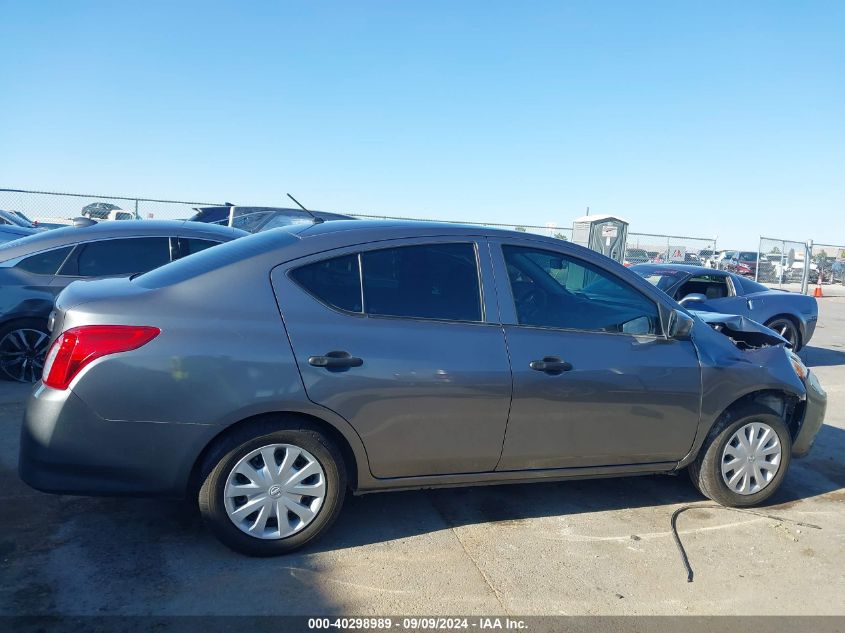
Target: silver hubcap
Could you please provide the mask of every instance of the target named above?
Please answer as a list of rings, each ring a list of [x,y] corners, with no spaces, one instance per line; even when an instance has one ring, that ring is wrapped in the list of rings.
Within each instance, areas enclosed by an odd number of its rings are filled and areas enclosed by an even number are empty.
[[[8,333],[0,341],[0,369],[11,379],[22,382],[34,382],[40,379],[49,342],[49,335],[37,329],[22,328]]]
[[[225,484],[224,497],[225,508],[230,519],[242,532],[254,537],[264,539],[278,539],[290,536],[300,531],[312,522],[322,507],[326,493],[326,478],[322,467],[314,456],[304,449],[288,444],[272,444],[254,450],[239,460],[230,473]]]
[[[782,448],[776,432],[765,423],[753,422],[743,426],[732,435],[723,451],[721,470],[724,481],[731,490],[742,495],[754,494],[765,488],[774,478],[780,466],[782,453]]]

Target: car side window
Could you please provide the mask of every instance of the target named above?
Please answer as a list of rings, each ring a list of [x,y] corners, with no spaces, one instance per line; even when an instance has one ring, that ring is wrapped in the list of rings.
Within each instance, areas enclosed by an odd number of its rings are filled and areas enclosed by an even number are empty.
[[[127,275],[151,270],[170,262],[170,241],[168,237],[144,237],[140,238],[114,239],[92,242],[80,245],[78,255],[63,266],[61,273],[67,275],[90,277]]]
[[[503,252],[519,324],[536,326],[639,335],[656,335],[662,333],[656,305],[644,295],[615,276],[593,265],[555,252],[523,247],[504,245]]]
[[[470,243],[442,243],[399,247],[362,252],[361,259],[365,313],[373,315],[460,321],[482,321],[482,313],[479,274],[474,245]]]
[[[21,260],[15,267],[34,274],[55,275],[72,250],[74,246],[65,246],[67,247],[58,248],[35,254]]]
[[[362,312],[361,286],[358,255],[351,254],[320,261],[300,267],[291,271],[290,276],[295,282],[320,301],[332,307],[351,312]]]

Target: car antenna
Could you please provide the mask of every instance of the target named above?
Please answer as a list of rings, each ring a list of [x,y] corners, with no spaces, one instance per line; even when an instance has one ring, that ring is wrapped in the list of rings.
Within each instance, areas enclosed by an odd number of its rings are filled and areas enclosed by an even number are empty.
[[[285,194],[294,202],[304,211],[310,215],[313,219],[313,224],[319,224],[324,222],[324,219],[317,216],[314,213],[307,209],[297,200],[289,193]]]

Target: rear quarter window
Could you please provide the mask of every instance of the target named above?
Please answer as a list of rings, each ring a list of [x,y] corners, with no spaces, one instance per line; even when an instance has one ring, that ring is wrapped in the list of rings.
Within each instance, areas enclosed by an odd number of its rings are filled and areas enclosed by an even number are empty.
[[[290,275],[293,280],[310,294],[328,306],[351,312],[362,312],[362,305],[361,286],[358,254],[352,254],[319,261],[298,268],[291,271]]]

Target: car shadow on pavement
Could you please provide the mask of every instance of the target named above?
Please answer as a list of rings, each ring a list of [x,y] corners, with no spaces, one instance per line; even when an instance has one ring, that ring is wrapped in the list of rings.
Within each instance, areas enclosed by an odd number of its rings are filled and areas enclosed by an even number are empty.
[[[807,346],[802,350],[800,355],[808,367],[836,366],[845,365],[845,351],[835,349]]]
[[[516,522],[536,518],[644,508],[649,507],[666,515],[667,524],[674,506],[707,500],[693,487],[685,471],[675,476],[660,475],[528,484],[518,484],[366,495],[359,497],[349,496],[336,526],[306,551],[327,551],[393,540],[458,526],[494,522]],[[773,511],[785,510],[813,497],[830,494],[845,501],[845,465],[841,458],[845,451],[845,430],[824,425],[817,438],[816,446],[808,457],[792,461],[789,473],[781,489],[764,504]]]
[[[0,513],[0,558],[22,562],[17,579],[13,563],[0,573],[1,584],[12,586],[25,580],[26,591],[0,600],[0,612],[19,606],[24,612],[50,610],[50,595],[41,593],[32,570],[45,563],[57,545],[67,548],[95,569],[102,565],[127,575],[147,575],[167,584],[157,571],[165,565],[155,557],[160,548],[149,548],[151,542],[170,544],[167,548],[201,548],[209,557],[224,550],[203,526],[194,502],[125,498],[94,498],[46,495],[33,490],[20,481],[15,470],[0,467],[0,488],[5,498],[14,500],[16,512]],[[705,501],[692,485],[684,471],[675,476],[661,475],[383,493],[348,497],[336,525],[325,535],[302,551],[303,555],[391,541],[473,524],[516,522],[546,517],[649,508],[669,516],[676,505]],[[773,510],[788,508],[822,494],[845,500],[845,430],[826,425],[821,429],[811,456],[793,462],[782,488],[765,504]]]

